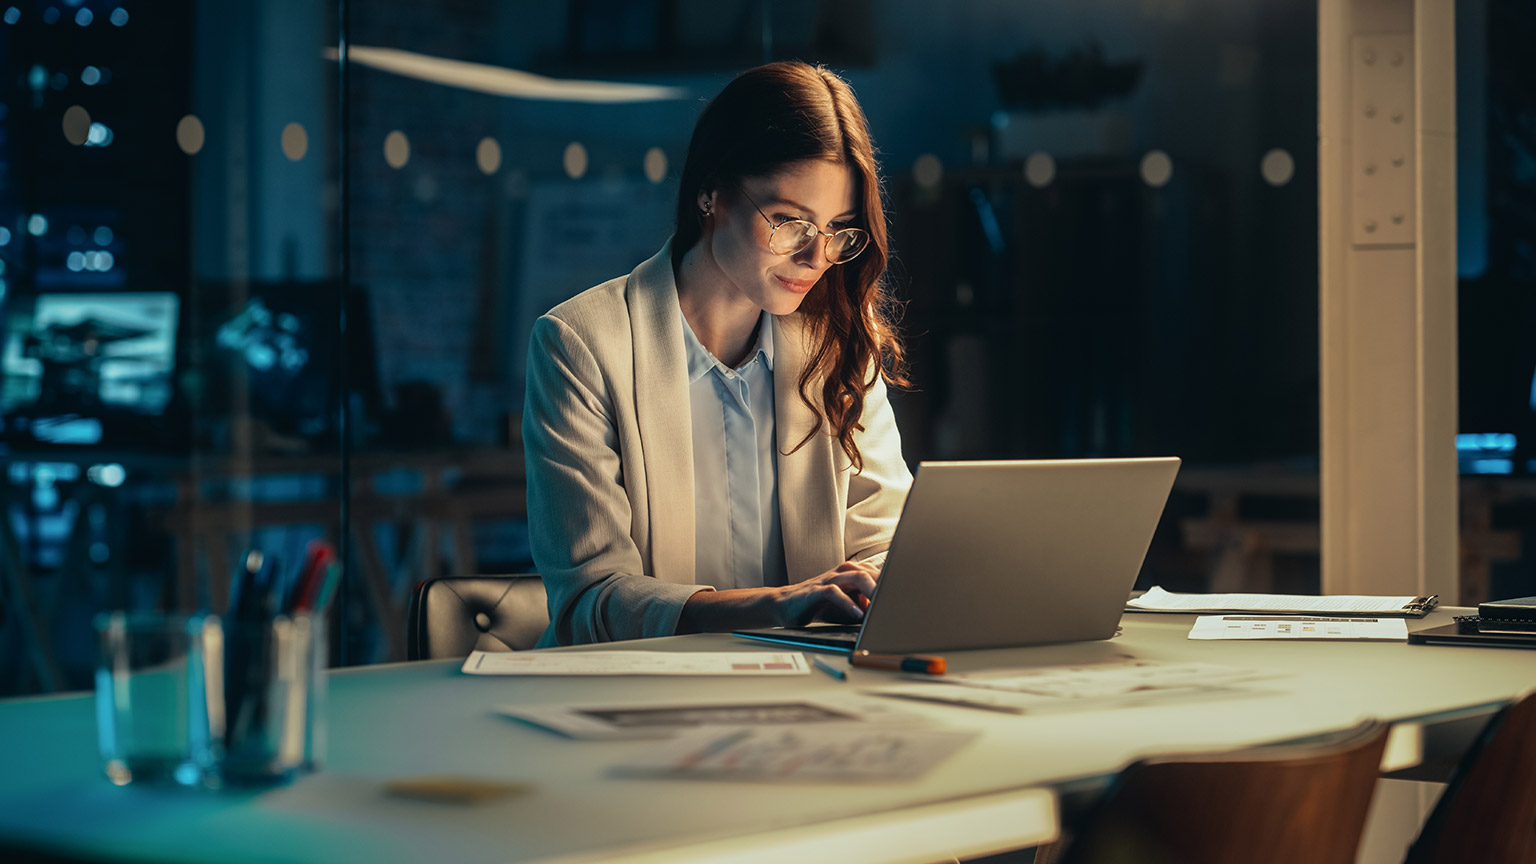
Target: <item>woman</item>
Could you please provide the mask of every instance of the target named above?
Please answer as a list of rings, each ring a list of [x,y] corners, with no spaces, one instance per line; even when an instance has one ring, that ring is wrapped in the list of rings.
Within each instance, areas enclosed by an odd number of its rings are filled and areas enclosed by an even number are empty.
[[[740,74],[704,109],[695,128],[681,180],[674,236],[660,252],[628,275],[597,286],[555,307],[532,328],[523,429],[533,558],[548,588],[551,623],[541,645],[568,644],[809,622],[861,620],[910,483],[884,381],[900,384],[901,348],[885,317],[886,230],[877,169],[866,120],[848,84],[830,71],[800,63],[775,63]]]

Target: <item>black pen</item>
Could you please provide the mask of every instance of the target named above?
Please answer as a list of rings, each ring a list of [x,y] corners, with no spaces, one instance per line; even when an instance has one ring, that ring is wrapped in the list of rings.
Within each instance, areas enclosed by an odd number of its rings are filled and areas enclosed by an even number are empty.
[[[270,630],[273,617],[278,612],[280,567],[277,557],[254,550],[247,555],[244,576],[226,622],[225,689],[225,729],[226,747],[237,751],[251,745],[245,743],[252,725],[259,729],[265,724],[266,710],[264,684],[270,676]]]

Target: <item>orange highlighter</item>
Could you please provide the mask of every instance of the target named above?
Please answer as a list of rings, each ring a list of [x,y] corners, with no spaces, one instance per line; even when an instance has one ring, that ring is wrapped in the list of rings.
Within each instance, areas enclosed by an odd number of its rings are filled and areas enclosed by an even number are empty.
[[[912,655],[880,654],[872,653],[866,650],[856,650],[849,657],[850,665],[861,667],[941,675],[946,672],[946,662],[943,657],[924,655]]]

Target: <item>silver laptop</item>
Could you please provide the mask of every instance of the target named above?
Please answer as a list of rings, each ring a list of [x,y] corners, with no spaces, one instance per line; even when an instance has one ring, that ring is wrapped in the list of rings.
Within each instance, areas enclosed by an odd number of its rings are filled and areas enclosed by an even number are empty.
[[[916,653],[1107,639],[1114,635],[1125,604],[1133,588],[1180,465],[1179,458],[949,462],[921,462],[903,510],[877,588],[862,625],[816,625],[806,628],[771,628],[735,631],[735,635],[833,652]]]

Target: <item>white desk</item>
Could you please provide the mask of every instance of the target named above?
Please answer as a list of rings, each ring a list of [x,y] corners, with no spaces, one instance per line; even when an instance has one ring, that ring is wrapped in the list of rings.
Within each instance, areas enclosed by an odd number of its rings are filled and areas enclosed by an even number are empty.
[[[1127,615],[1124,636],[1108,642],[949,655],[952,670],[1087,662],[1120,653],[1151,659],[1213,662],[1285,672],[1252,698],[1046,716],[1016,716],[948,707],[900,703],[955,728],[977,729],[980,737],[920,782],[867,786],[609,779],[606,767],[649,743],[571,741],[494,715],[493,707],[509,703],[665,702],[708,697],[777,698],[821,695],[891,680],[894,674],[855,669],[845,684],[820,674],[789,679],[525,679],[461,676],[457,662],[398,664],[340,671],[332,674],[328,769],[285,788],[241,795],[116,787],[98,775],[91,703],[85,694],[0,702],[0,839],[52,849],[148,860],[568,861],[573,860],[794,860],[810,849],[835,858],[835,843],[855,844],[852,860],[920,861],[1034,844],[1055,834],[1054,789],[1112,773],[1137,756],[1159,752],[1219,749],[1294,738],[1345,728],[1366,717],[1439,723],[1488,713],[1536,682],[1536,651],[1414,646],[1403,644],[1202,643],[1186,641],[1189,616]],[[383,797],[379,786],[393,777],[465,773],[530,782],[531,793],[474,807],[421,803]],[[760,645],[714,634],[629,644],[679,650],[763,650]],[[1410,627],[1435,626],[1450,619],[1441,611]]]

